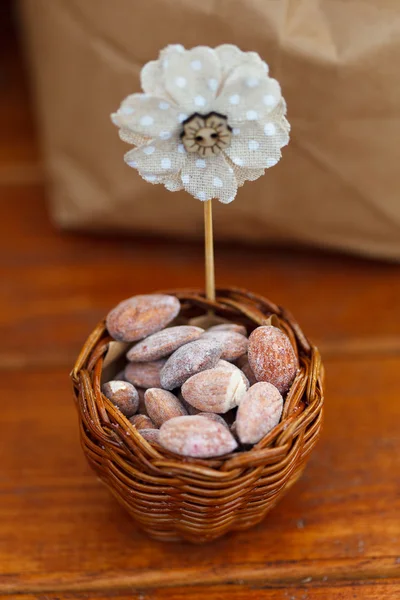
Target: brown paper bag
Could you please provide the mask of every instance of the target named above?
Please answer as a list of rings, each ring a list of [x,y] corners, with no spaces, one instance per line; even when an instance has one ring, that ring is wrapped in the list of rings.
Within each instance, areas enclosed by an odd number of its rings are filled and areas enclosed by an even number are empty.
[[[400,81],[397,68],[400,63],[400,13],[398,0],[332,0],[287,2],[276,0],[231,0],[219,3],[195,0],[20,0],[20,11],[37,98],[38,116],[50,181],[51,210],[57,223],[64,228],[124,230],[187,236],[202,236],[202,204],[184,192],[170,193],[161,185],[150,185],[123,162],[123,155],[130,147],[121,142],[108,116],[128,94],[139,90],[139,67],[158,56],[159,49],[170,43],[181,43],[188,48],[201,44],[213,46],[231,42],[246,50],[255,50],[269,63],[271,75],[279,80],[288,105],[288,117],[292,127],[292,139],[280,163],[255,182],[245,184],[232,204],[225,206],[215,202],[215,237],[253,242],[290,241],[321,245],[381,257],[400,259],[400,220],[398,146],[400,135]]]

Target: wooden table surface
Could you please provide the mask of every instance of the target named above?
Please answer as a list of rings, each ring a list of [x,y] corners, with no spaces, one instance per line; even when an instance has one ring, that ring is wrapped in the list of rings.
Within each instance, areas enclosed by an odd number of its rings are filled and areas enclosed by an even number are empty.
[[[76,599],[183,599],[281,600],[400,599],[400,411],[399,388],[400,358],[400,266],[302,250],[245,249],[218,245],[216,263],[219,285],[233,284],[254,290],[291,309],[309,336],[321,347],[327,372],[326,416],[323,434],[304,475],[260,526],[204,546],[158,543],[147,538],[125,514],[87,466],[79,445],[77,421],[67,375],[86,335],[114,304],[126,297],[156,289],[204,285],[202,246],[144,239],[108,238],[62,233],[53,228],[46,211],[43,175],[19,60],[11,41],[2,55],[2,110],[0,114],[0,194],[2,214],[0,221],[1,278],[0,315],[3,345],[0,349],[1,382],[0,561],[0,598],[55,600]]]

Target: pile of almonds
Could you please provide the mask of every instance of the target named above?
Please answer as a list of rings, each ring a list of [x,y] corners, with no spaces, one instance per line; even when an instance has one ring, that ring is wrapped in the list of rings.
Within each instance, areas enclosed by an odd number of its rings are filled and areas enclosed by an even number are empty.
[[[298,367],[296,355],[288,337],[278,328],[270,325],[257,327],[248,338],[245,326],[233,323],[224,323],[212,326],[205,330],[192,324],[173,325],[180,311],[180,303],[176,297],[161,294],[135,296],[122,302],[110,312],[107,318],[107,330],[115,340],[132,344],[127,353],[127,365],[122,373],[102,386],[102,392],[130,421],[148,442],[155,443],[182,456],[204,458],[221,456],[257,443],[280,422],[284,399],[295,377]]]

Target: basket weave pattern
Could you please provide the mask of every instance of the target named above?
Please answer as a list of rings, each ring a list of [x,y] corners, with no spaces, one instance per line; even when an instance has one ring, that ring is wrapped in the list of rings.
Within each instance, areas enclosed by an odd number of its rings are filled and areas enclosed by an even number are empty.
[[[217,315],[247,326],[249,331],[265,323],[274,314],[279,320],[279,325],[289,336],[299,358],[300,369],[285,401],[281,422],[265,437],[251,449],[214,459],[193,459],[180,457],[156,445],[150,445],[101,392],[101,377],[104,357],[111,339],[102,321],[86,341],[71,375],[79,417],[82,446],[89,463],[117,499],[148,534],[157,539],[168,540],[186,539],[198,543],[217,538],[231,530],[248,528],[259,522],[300,475],[320,433],[323,405],[323,369],[318,350],[308,342],[297,324],[287,312],[264,298],[245,291],[230,288],[218,290],[215,303],[206,300],[202,294],[196,291],[166,292],[178,296],[182,306],[181,316],[189,318],[201,315],[212,309]]]

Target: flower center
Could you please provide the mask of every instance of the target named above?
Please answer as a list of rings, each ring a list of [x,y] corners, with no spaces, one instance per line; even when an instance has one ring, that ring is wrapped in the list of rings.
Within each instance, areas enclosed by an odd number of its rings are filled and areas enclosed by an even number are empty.
[[[215,156],[220,154],[223,150],[229,146],[231,141],[232,131],[227,122],[227,118],[219,113],[212,112],[206,115],[202,115],[195,113],[183,122],[183,131],[181,135],[183,144],[187,152],[192,153],[197,153],[203,157]]]

